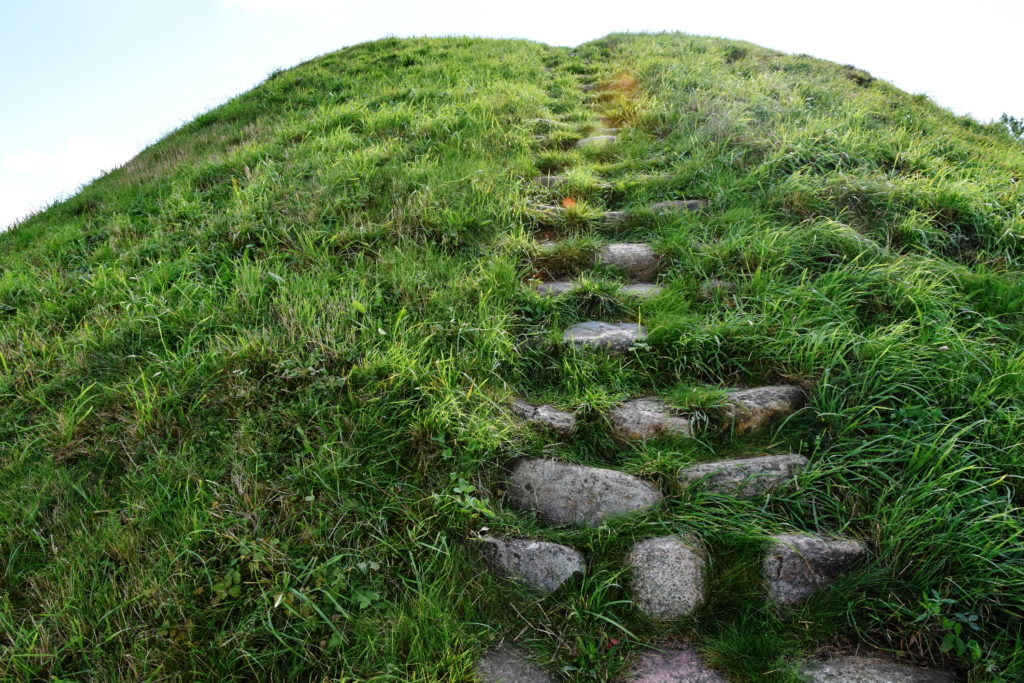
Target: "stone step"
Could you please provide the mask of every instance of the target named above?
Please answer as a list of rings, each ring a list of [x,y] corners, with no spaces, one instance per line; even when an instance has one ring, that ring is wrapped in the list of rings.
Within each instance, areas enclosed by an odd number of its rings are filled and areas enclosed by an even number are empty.
[[[649,205],[648,210],[656,214],[666,214],[698,211],[705,207],[708,203],[708,199],[685,199],[683,200],[672,200],[659,202]]]
[[[636,323],[610,323],[598,321],[588,321],[570,327],[563,335],[563,342],[570,344],[579,349],[586,348],[592,348],[614,353],[621,353],[630,349],[638,342],[645,340],[647,336],[647,331],[645,327]]]
[[[554,679],[533,663],[521,652],[509,646],[502,645],[484,654],[478,661],[476,667],[476,679],[481,683],[554,683]]]
[[[858,541],[846,539],[827,538],[811,534],[795,533],[774,535],[763,562],[763,569],[767,583],[769,597],[780,605],[795,605],[807,599],[819,588],[832,582],[852,564],[866,554],[866,547]]]
[[[555,543],[526,539],[504,538],[486,536],[474,542],[485,563],[499,576],[522,583],[528,588],[542,594],[552,593],[572,578],[585,572],[586,566],[582,555],[574,549]]]
[[[516,399],[511,404],[510,408],[513,414],[530,424],[537,427],[550,429],[560,435],[567,436],[575,432],[576,428],[576,419],[572,413],[557,410],[552,405],[535,405]]]
[[[533,178],[533,182],[547,189],[556,189],[564,185],[569,182],[569,177],[561,175],[541,175]],[[591,183],[590,186],[600,190],[609,190],[614,186],[610,183],[606,182]]]
[[[618,140],[616,135],[596,135],[580,139],[576,142],[575,147],[582,149],[593,148],[600,148],[614,143]]]
[[[636,477],[614,470],[590,467],[548,459],[523,459],[515,465],[509,479],[507,497],[510,505],[516,509],[536,511],[539,517],[552,524],[567,525],[597,526],[610,518],[650,508],[660,503],[664,497],[654,485]]]
[[[775,421],[791,415],[806,404],[807,396],[802,388],[791,385],[777,385],[740,390],[730,391],[727,396],[727,406],[721,411],[726,427],[731,427],[737,432],[742,433],[759,431]]]
[[[678,473],[678,481],[682,487],[697,486],[711,492],[733,495],[739,498],[750,498],[769,493],[792,482],[797,474],[805,469],[808,462],[806,457],[796,454],[773,455],[716,461],[696,464],[681,468]]]
[[[689,418],[677,414],[668,406],[656,398],[647,397],[630,400],[615,407],[609,412],[613,438],[622,441],[644,440],[666,435],[693,436],[693,426]]]
[[[649,244],[643,243],[615,243],[603,246],[594,258],[597,264],[615,267],[625,271],[634,281],[649,281],[656,275],[660,262],[660,258]]]
[[[654,283],[646,282],[625,284],[619,288],[618,293],[622,296],[640,299],[650,299],[662,293],[664,288]],[[543,296],[555,297],[570,293],[580,285],[575,281],[556,280],[538,283],[534,285],[535,291]]]
[[[834,657],[816,662],[805,667],[801,672],[807,683],[953,683],[955,677],[947,671],[920,668],[903,664],[881,655],[849,655]]]
[[[662,621],[672,620],[691,615],[704,600],[704,579],[706,554],[697,539],[678,536],[667,536],[645,540],[636,544],[626,559],[632,575],[631,590],[633,603],[650,619]]]
[[[622,681],[630,683],[726,683],[726,679],[720,674],[705,663],[695,649],[689,646],[667,648],[661,651],[653,650],[644,653],[631,665]]]

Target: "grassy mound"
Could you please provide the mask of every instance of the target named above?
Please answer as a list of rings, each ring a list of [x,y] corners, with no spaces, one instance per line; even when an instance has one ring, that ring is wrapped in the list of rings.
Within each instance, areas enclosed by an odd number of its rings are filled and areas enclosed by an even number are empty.
[[[855,69],[731,41],[671,35],[614,35],[571,52],[526,42],[459,39],[385,40],[340,51],[291,69],[182,128],[76,195],[0,237],[0,677],[27,680],[464,680],[485,648],[507,637],[571,680],[609,680],[638,650],[675,638],[692,640],[708,660],[739,680],[794,680],[793,661],[825,649],[865,644],[969,672],[976,681],[1023,677],[1024,553],[1021,477],[1024,473],[1024,147],[999,128],[960,118]],[[755,449],[800,452],[812,460],[796,489],[760,502],[676,491],[659,511],[620,519],[594,529],[553,529],[501,506],[502,470],[519,455],[544,455],[646,475],[670,491],[678,466]],[[607,237],[652,240],[666,260],[665,294],[639,309],[595,285],[559,299],[542,299],[523,285],[537,251],[537,218],[526,208],[544,194],[527,180],[540,172],[569,172],[576,201],[566,228],[585,247],[598,213],[682,197],[707,197],[708,208],[689,215],[636,217]],[[602,414],[624,398],[654,393],[685,408],[712,404],[722,389],[784,381],[810,387],[812,408],[758,438],[719,434],[621,449],[610,444]],[[676,531],[697,534],[712,548],[711,601],[693,618],[662,627],[644,621],[629,603],[622,559],[635,540]],[[870,558],[799,610],[780,612],[765,604],[756,569],[767,533],[796,530],[846,534],[868,543]],[[464,541],[483,529],[568,543],[588,556],[587,577],[543,601],[482,571]],[[568,351],[557,342],[562,328],[592,317],[641,320],[652,331],[645,347],[622,358]],[[584,422],[577,438],[561,443],[513,421],[505,407],[514,395],[574,410]],[[626,131],[613,148],[577,150],[571,146],[599,116]],[[542,142],[529,118],[565,121]],[[588,96],[578,88],[582,72],[607,86]],[[709,295],[701,284],[711,277],[736,284]]]

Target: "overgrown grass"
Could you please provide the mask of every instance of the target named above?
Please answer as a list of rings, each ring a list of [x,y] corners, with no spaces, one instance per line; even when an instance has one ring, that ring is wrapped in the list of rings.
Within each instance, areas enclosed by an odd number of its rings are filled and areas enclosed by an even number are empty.
[[[386,40],[350,48],[274,75],[258,88],[199,118],[76,195],[0,237],[0,670],[4,678],[82,680],[463,680],[481,651],[502,638],[517,640],[551,670],[573,680],[609,680],[643,647],[685,638],[737,680],[793,680],[794,662],[819,650],[865,644],[960,670],[980,681],[1023,677],[1024,547],[1022,532],[1024,149],[1002,129],[953,115],[855,69],[729,41],[670,34],[611,36],[571,52],[525,42],[458,39]],[[591,529],[552,529],[500,505],[503,468],[517,456],[543,454],[648,475],[671,495],[658,510]],[[810,408],[756,439],[719,434],[623,449],[610,444],[602,411],[625,397],[655,393],[686,407],[712,408],[727,387],[797,381],[811,388]],[[621,561],[634,540],[674,531],[694,532],[711,547],[710,601],[695,617],[666,626],[647,623],[629,604]],[[610,273],[566,259],[590,284],[568,298],[542,299],[522,284],[535,271],[538,237],[575,234],[581,254],[606,240],[652,240],[665,257],[664,294],[645,304],[616,301]],[[779,613],[764,603],[756,569],[766,534],[785,529],[845,533],[868,543],[870,558],[800,610]],[[543,601],[481,571],[465,541],[483,529],[567,542],[588,555],[588,576]],[[812,460],[797,488],[761,502],[677,491],[672,481],[679,465],[726,455],[798,451]],[[652,333],[644,349],[618,358],[566,351],[556,342],[564,326],[593,317],[642,320]],[[564,444],[512,422],[504,407],[513,394],[572,408],[582,420],[580,436]],[[527,182],[536,173],[568,171],[578,203],[566,225],[539,226],[528,205],[558,197]],[[708,197],[706,211],[671,218],[642,213],[616,229],[592,220],[601,213],[679,197]],[[575,151],[570,144],[601,123],[625,127],[618,145],[602,150]],[[546,141],[535,140],[534,117],[565,121]],[[599,85],[592,98],[579,91],[580,73]],[[709,277],[734,284],[709,292]]]

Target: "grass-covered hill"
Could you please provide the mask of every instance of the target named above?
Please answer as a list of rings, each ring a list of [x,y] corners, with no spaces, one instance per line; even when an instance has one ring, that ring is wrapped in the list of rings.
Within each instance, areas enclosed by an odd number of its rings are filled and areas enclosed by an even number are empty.
[[[800,660],[868,648],[975,681],[1022,680],[1024,599],[1024,147],[1001,129],[952,114],[854,68],[723,40],[669,34],[610,36],[572,51],[527,42],[465,39],[385,40],[349,48],[271,76],[264,84],[193,121],[72,197],[0,236],[0,680],[320,680],[451,681],[471,679],[479,655],[502,641],[525,653],[557,680],[612,680],[647,649],[687,641],[732,681],[796,681]],[[665,494],[659,506],[591,527],[557,526],[507,504],[507,476],[516,459],[542,457],[636,474]],[[658,623],[636,610],[624,559],[637,540],[682,533],[707,548],[707,599],[691,616]],[[867,556],[800,605],[784,609],[766,598],[759,564],[769,536],[785,531],[841,536],[863,542]],[[481,534],[540,539],[572,546],[586,557],[587,571],[544,598],[487,570],[475,548]],[[675,471],[689,464],[755,453],[800,453],[810,462],[792,485],[753,499],[679,487]],[[808,406],[754,436],[712,427],[728,390],[774,384],[801,386]],[[622,445],[609,438],[608,410],[637,396],[654,396],[688,414],[708,416],[694,438],[668,436]],[[640,301],[618,294],[619,273],[588,260],[595,249],[610,242],[650,242],[661,258],[660,295]],[[647,341],[620,355],[579,350],[562,343],[563,329],[585,320],[641,322]],[[515,397],[574,413],[580,427],[570,438],[531,428],[508,411]],[[540,296],[530,284],[556,270],[581,277],[579,287],[561,297]],[[656,215],[652,202],[706,197],[700,211]],[[621,129],[613,143],[578,149],[573,143],[605,125]],[[531,181],[546,172],[568,176],[556,190]],[[601,219],[611,210],[630,212],[613,224]]]

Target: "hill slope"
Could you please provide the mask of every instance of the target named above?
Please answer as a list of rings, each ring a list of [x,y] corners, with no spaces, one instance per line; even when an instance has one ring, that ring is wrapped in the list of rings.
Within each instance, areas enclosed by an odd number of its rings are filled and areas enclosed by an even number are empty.
[[[86,680],[263,679],[463,680],[484,650],[505,639],[556,675],[582,681],[611,679],[648,647],[690,640],[708,662],[737,680],[794,680],[800,658],[868,646],[984,680],[1024,676],[1020,639],[1024,596],[1021,479],[1024,469],[1024,284],[1024,148],[998,128],[959,118],[855,69],[728,41],[677,35],[614,35],[571,52],[526,42],[460,39],[386,40],[346,49],[273,76],[256,89],[200,117],[92,185],[0,237],[0,670],[5,678]],[[592,527],[558,526],[509,504],[508,471],[517,459],[543,457],[637,474],[666,496],[658,506]],[[694,614],[662,624],[648,621],[633,604],[624,559],[635,541],[680,532],[705,548],[708,596]],[[765,598],[760,562],[769,536],[783,531],[839,535],[864,543],[867,555],[801,605],[781,609]],[[582,552],[588,570],[546,598],[483,570],[473,539],[484,533],[557,541]],[[793,485],[750,499],[679,486],[675,471],[693,463],[764,453],[799,453],[810,461]],[[772,384],[800,386],[809,405],[754,435],[718,428],[728,390]],[[653,395],[692,418],[698,433],[620,444],[609,438],[608,411],[629,398]],[[662,293],[642,301],[620,295],[621,271],[591,261],[594,251],[614,241],[653,244]],[[620,355],[572,349],[561,331],[585,320],[641,322],[647,341]],[[579,428],[569,439],[523,424],[507,408],[515,397],[573,412]],[[565,297],[540,296],[528,279],[582,277]],[[658,214],[652,202],[706,197],[700,211]],[[581,149],[574,142],[606,126],[620,128],[615,141]],[[554,190],[530,182],[540,172],[568,177]]]

